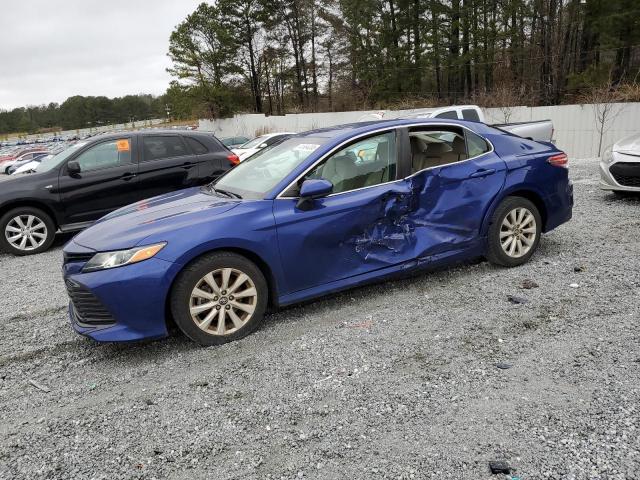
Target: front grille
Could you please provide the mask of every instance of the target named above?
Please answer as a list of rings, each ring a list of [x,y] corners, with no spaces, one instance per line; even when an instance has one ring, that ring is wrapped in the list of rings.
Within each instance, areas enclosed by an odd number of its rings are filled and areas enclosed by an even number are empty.
[[[73,307],[78,323],[92,326],[99,325],[105,325],[114,324],[115,320],[110,313],[97,297],[86,288],[80,284],[71,280],[66,280],[67,291]]]
[[[85,263],[91,259],[94,255],[94,253],[75,253],[63,252],[63,260],[64,264],[78,262]]]
[[[610,171],[615,180],[621,185],[629,187],[635,187],[640,188],[640,163],[618,162],[610,167]]]

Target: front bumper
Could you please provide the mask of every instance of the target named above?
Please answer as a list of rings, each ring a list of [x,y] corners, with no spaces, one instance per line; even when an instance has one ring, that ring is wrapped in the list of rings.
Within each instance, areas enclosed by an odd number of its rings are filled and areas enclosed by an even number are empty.
[[[71,299],[69,307],[69,315],[72,326],[76,332],[101,342],[124,342],[160,338],[167,335],[166,320],[166,310],[167,298],[172,282],[181,266],[164,260],[153,258],[139,263],[107,270],[84,273],[81,270],[86,260],[74,260],[72,255],[64,264],[63,273]],[[78,300],[77,290],[86,295]],[[70,291],[70,284],[76,289]],[[91,300],[87,304],[87,296]]]
[[[640,179],[640,158],[614,152],[614,161],[610,164],[603,161],[600,162],[600,180],[599,185],[602,190],[619,191],[640,192],[640,186],[624,185],[617,181],[611,171],[612,167],[617,164],[637,164],[637,175]]]

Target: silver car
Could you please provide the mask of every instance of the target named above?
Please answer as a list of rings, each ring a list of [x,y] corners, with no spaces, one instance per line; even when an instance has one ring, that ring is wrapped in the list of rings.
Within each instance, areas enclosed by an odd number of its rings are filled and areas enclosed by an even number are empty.
[[[640,192],[640,133],[618,141],[612,148],[610,153],[605,153],[600,164],[600,172],[601,174],[600,187],[605,190],[610,190],[616,193],[621,192]]]

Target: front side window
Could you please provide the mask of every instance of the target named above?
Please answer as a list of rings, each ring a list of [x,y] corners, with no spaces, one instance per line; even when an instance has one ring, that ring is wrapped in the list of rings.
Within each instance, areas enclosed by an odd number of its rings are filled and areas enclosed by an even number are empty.
[[[395,132],[389,132],[356,142],[331,155],[307,174],[303,180],[310,179],[325,179],[331,182],[334,187],[332,193],[339,193],[388,182],[396,179],[396,149]]]
[[[186,147],[179,136],[144,136],[143,141],[144,161],[150,161],[181,156],[188,154]]]
[[[97,170],[114,167],[131,163],[131,143],[129,139],[116,139],[100,143],[91,147],[76,158],[82,172]]]

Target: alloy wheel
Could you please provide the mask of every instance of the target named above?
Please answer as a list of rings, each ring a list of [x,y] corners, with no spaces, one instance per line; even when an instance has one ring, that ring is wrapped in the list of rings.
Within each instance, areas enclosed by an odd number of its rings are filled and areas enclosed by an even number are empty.
[[[534,215],[527,208],[519,207],[510,211],[503,219],[500,230],[500,243],[503,250],[509,257],[518,258],[527,254],[535,243],[537,232],[537,227]]]
[[[251,318],[256,308],[258,300],[258,295],[256,287],[252,279],[242,271],[232,268],[221,268],[208,273],[197,282],[191,293],[189,309],[191,318],[200,329],[210,335],[223,336],[231,334],[242,328]]]
[[[34,215],[27,214],[23,215],[18,215],[10,220],[5,227],[5,238],[10,245],[18,250],[25,251],[29,251],[34,250],[40,247],[46,242],[48,234],[47,227],[43,220]]]

